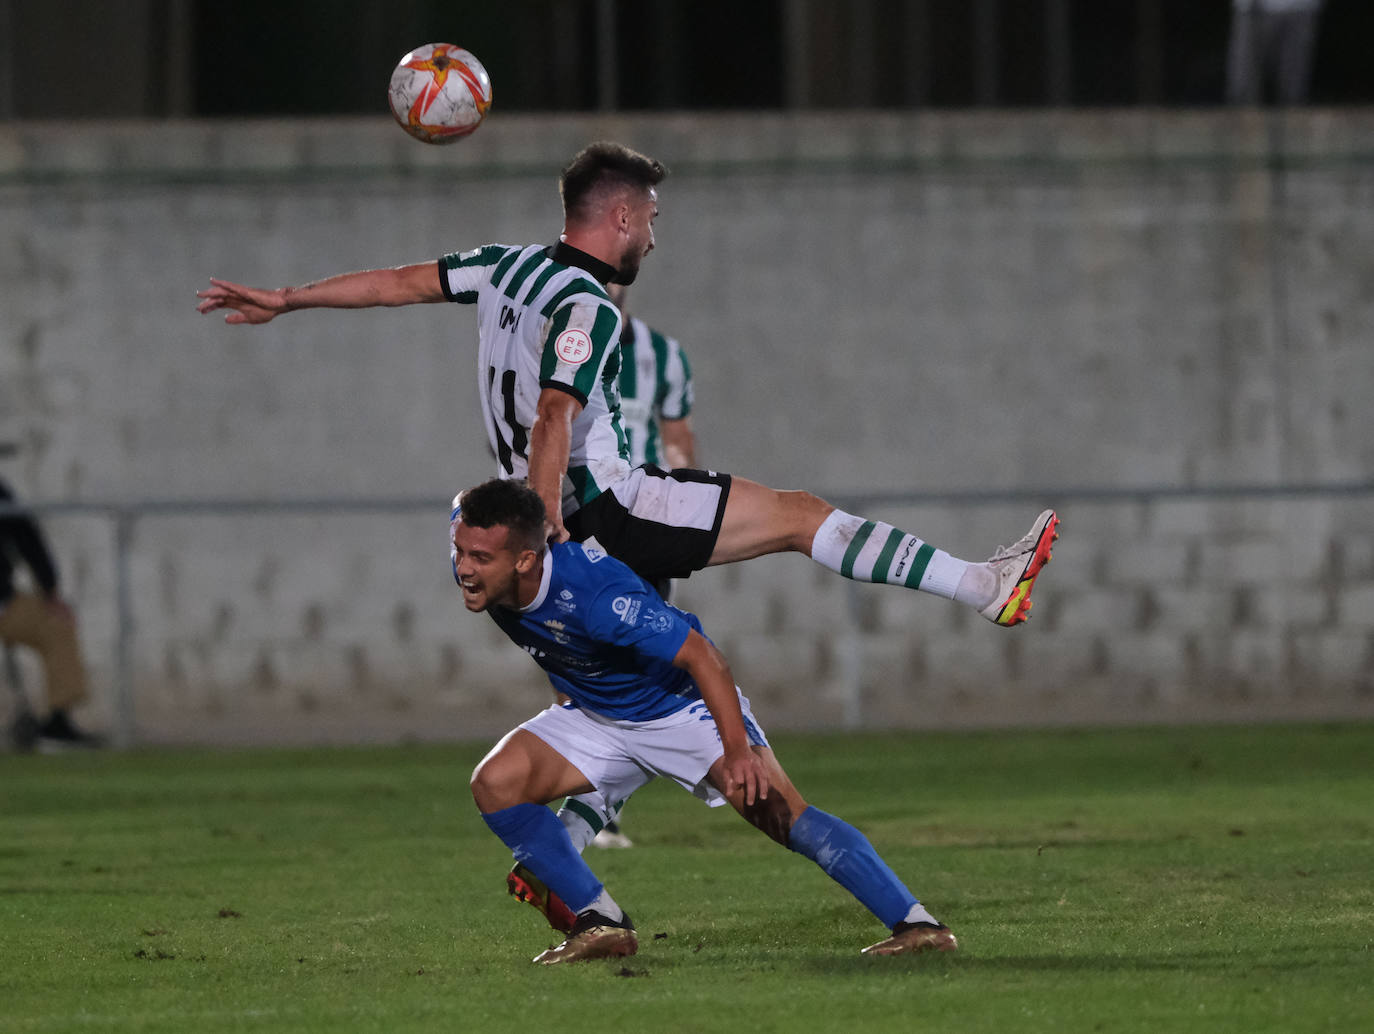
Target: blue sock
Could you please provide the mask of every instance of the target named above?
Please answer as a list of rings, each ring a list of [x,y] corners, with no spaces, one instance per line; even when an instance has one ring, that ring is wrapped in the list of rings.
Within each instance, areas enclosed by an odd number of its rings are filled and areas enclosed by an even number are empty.
[[[886,926],[890,928],[903,921],[917,900],[877,853],[869,841],[859,830],[840,819],[813,807],[808,807],[792,824],[788,845],[790,849],[814,861],[828,875],[852,894]]]
[[[525,865],[576,914],[594,902],[604,888],[575,849],[564,826],[547,807],[530,803],[523,803],[482,815],[489,828],[511,850],[516,861]]]

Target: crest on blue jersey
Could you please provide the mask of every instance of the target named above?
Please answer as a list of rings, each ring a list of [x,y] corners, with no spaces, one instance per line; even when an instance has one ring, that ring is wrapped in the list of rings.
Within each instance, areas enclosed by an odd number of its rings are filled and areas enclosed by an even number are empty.
[[[631,626],[637,625],[642,605],[642,601],[625,596],[619,596],[614,599],[611,605],[612,611],[620,617],[621,621]]]

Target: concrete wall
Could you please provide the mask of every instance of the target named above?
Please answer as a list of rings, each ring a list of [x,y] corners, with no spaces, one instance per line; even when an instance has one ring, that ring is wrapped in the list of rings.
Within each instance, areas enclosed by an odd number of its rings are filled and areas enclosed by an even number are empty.
[[[473,382],[474,317],[463,307],[293,314],[263,328],[232,328],[194,313],[194,293],[211,275],[271,286],[345,270],[421,260],[490,241],[552,240],[560,225],[554,180],[561,161],[588,140],[609,135],[659,155],[675,172],[663,186],[658,238],[631,305],[687,344],[698,374],[698,425],[705,462],[781,487],[808,487],[976,560],[1019,535],[1042,504],[1060,506],[1066,526],[1029,627],[1002,632],[942,600],[843,581],[792,555],[701,573],[680,589],[730,654],[766,725],[791,727],[1374,715],[1374,492],[1217,493],[1228,486],[1368,485],[1374,478],[1374,163],[1374,112],[1156,112],[501,118],[449,149],[419,146],[386,121],[0,125],[0,438],[22,446],[0,469],[29,500],[70,504],[183,499],[216,505],[143,514],[125,528],[133,633],[128,666],[142,741],[490,736],[545,701],[534,667],[457,601],[446,565],[446,513],[451,492],[489,474]],[[48,520],[83,620],[104,718],[117,680],[117,527],[104,513],[64,510]],[[388,498],[412,504],[394,511],[243,509],[221,503]]]

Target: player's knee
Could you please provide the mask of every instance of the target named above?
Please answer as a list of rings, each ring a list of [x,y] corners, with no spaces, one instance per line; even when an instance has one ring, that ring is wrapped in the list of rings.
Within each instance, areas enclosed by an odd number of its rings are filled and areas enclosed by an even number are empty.
[[[809,552],[813,540],[817,530],[834,507],[826,501],[810,492],[802,490],[791,490],[779,492],[783,507],[793,538],[792,547],[798,551]]]
[[[754,805],[744,805],[743,815],[752,825],[783,846],[788,846],[790,832],[793,816],[790,806],[780,793],[770,793],[768,797],[756,799]]]
[[[524,802],[525,773],[505,755],[498,754],[484,759],[474,771],[470,780],[470,788],[475,802],[481,812],[490,812]]]

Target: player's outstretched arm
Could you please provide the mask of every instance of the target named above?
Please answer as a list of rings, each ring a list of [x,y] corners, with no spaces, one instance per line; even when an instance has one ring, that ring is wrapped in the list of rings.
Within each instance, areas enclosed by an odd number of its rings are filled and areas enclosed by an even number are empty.
[[[720,733],[723,750],[723,772],[726,784],[719,788],[728,796],[737,786],[743,789],[745,805],[752,806],[758,800],[768,797],[770,782],[766,768],[749,743],[733,675],[724,656],[707,638],[693,629],[673,661],[674,665],[687,671],[696,683]]]
[[[299,286],[270,289],[255,288],[215,278],[211,278],[211,286],[197,293],[197,309],[202,315],[227,308],[226,322],[232,324],[263,324],[283,313],[304,308],[361,308],[443,301],[444,297],[436,263],[426,262],[407,266],[347,273]]]

